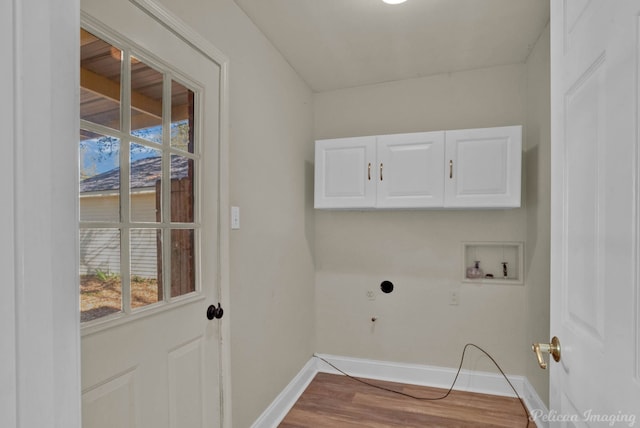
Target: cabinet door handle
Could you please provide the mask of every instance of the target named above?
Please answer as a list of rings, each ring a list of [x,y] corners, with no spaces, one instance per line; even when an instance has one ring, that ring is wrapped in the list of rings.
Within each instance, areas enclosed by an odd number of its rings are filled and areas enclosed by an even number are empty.
[[[449,178],[452,179],[453,177],[453,162],[451,159],[449,162]]]
[[[368,163],[368,179],[370,182],[371,178],[371,163]]]
[[[383,181],[383,163],[380,163],[380,181]]]

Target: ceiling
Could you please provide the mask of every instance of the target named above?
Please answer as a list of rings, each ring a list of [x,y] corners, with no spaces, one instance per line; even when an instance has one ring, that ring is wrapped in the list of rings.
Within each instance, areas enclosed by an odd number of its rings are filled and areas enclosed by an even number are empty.
[[[234,0],[316,93],[344,88],[451,72],[524,62],[549,20],[549,0],[411,0],[399,5],[388,5],[379,0]]]

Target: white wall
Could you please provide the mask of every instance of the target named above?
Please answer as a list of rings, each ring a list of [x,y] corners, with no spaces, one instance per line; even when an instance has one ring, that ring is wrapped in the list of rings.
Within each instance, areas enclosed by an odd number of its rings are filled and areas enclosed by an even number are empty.
[[[313,284],[314,278],[313,255],[313,169],[312,102],[311,91],[243,12],[230,0],[162,0],[165,6],[206,38],[229,58],[230,96],[230,204],[241,208],[241,229],[230,232],[230,280],[231,296],[228,314],[231,325],[231,346],[233,426],[246,427],[252,423],[305,364],[314,351]]]
[[[14,229],[15,215],[12,203],[0,204],[0,229],[4,238],[0,242],[0,268],[5,274],[5,281],[7,285],[4,289],[3,297],[0,302],[0,426],[17,427],[18,408],[17,403],[17,356],[14,348],[18,331],[16,321],[16,293],[18,289],[16,284],[15,263],[16,238]],[[5,201],[14,201],[16,190],[14,164],[16,149],[15,138],[20,129],[15,129],[15,97],[14,93],[15,77],[15,62],[19,59],[10,54],[9,60],[0,63],[0,127],[5,131],[5,140],[12,143],[4,145],[4,156],[0,157],[0,197]],[[4,52],[12,52],[16,43],[14,36],[14,2],[5,1],[0,4],[0,49]]]
[[[453,367],[457,366],[464,343],[472,342],[483,347],[495,357],[507,373],[528,375],[530,366],[535,364],[530,348],[534,328],[530,325],[534,317],[528,309],[533,293],[529,281],[524,286],[478,285],[461,284],[461,241],[526,241],[535,231],[527,226],[527,183],[524,187],[523,208],[510,210],[466,211],[316,212],[316,305],[317,351],[325,353],[385,360]],[[527,125],[527,94],[528,70],[535,73],[538,69],[519,64],[314,94],[315,138],[326,138],[373,134],[512,125]],[[465,367],[470,369],[495,370],[478,352],[471,352]],[[381,280],[390,280],[397,286],[393,293],[386,295],[378,291]],[[449,306],[448,297],[450,290],[459,290],[460,302],[458,306]],[[377,291],[376,301],[369,301],[365,293],[370,289]],[[535,296],[534,304],[548,306],[542,297]],[[541,221],[535,235],[543,235],[545,224]],[[525,251],[526,267],[544,269],[531,264]],[[372,316],[378,317],[374,326],[371,321]]]
[[[550,35],[548,25],[535,46],[527,61],[527,86],[525,163],[527,190],[526,200],[527,208],[527,232],[525,252],[527,256],[527,285],[526,310],[529,329],[528,336],[532,342],[542,342],[550,339],[549,322],[550,248]],[[549,382],[548,371],[543,371],[535,364],[528,364],[526,375],[543,400],[548,403]]]

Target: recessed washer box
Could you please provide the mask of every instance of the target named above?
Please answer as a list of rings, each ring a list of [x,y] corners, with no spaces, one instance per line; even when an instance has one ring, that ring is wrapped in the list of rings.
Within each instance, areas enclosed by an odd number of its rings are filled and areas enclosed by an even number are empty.
[[[523,242],[462,242],[462,261],[461,274],[463,283],[488,284],[519,285],[524,285]],[[476,262],[479,262],[479,267],[483,272],[482,278],[469,278],[467,275],[468,268],[474,267]]]

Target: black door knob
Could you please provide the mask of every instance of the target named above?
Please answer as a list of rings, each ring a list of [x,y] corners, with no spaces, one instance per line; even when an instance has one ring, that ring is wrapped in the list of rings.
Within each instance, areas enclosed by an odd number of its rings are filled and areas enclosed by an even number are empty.
[[[224,312],[222,308],[220,303],[219,302],[217,307],[214,305],[210,305],[207,310],[207,317],[209,320],[218,319],[222,318]]]

